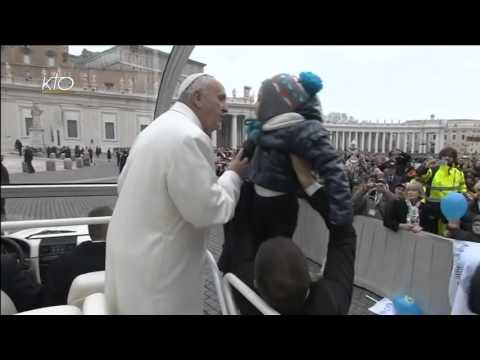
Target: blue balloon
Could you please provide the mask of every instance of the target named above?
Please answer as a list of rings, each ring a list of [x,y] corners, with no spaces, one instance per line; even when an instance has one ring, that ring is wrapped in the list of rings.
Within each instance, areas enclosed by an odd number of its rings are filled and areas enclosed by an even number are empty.
[[[415,299],[408,295],[403,294],[394,298],[393,302],[396,314],[397,315],[423,315],[423,311],[420,306],[416,303]]]
[[[458,220],[464,216],[467,211],[468,203],[466,199],[462,194],[455,192],[451,192],[441,199],[440,206],[441,210],[443,214],[447,220]]]

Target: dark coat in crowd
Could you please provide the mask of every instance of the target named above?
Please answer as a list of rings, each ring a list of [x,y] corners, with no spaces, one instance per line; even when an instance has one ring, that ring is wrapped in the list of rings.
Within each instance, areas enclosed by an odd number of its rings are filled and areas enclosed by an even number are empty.
[[[408,206],[405,199],[397,199],[392,201],[388,204],[386,208],[386,212],[383,219],[384,226],[394,231],[398,231],[400,224],[407,224]],[[420,203],[419,207],[420,221],[419,225],[422,226],[423,221],[422,214],[423,207],[425,206],[424,203]]]
[[[473,242],[480,243],[480,236],[476,234],[471,231],[467,231],[460,229],[450,229],[449,231],[453,239],[467,241]]]
[[[395,191],[395,187],[405,182],[406,181],[405,176],[401,176],[396,174],[387,176],[385,176],[385,181],[389,189],[392,193]]]
[[[30,148],[26,148],[28,149],[25,149],[24,154],[24,161],[27,163],[31,162],[33,159],[33,152]]]
[[[1,185],[6,185],[10,184],[10,180],[8,171],[2,162],[0,165],[1,167]],[[5,206],[5,202],[6,200],[2,195],[1,200],[1,212],[2,220],[3,222],[3,217],[6,213]]]
[[[20,157],[22,154],[22,148],[23,146],[20,140],[17,139],[15,142],[15,149],[18,150],[19,154]]]
[[[469,296],[468,303],[470,309],[473,313],[480,314],[480,264],[476,269],[473,276],[472,277]]]

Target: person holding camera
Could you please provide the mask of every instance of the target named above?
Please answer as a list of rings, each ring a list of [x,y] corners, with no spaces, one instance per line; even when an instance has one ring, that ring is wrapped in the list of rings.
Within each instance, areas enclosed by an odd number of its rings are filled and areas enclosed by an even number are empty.
[[[372,176],[368,180],[366,184],[361,185],[357,192],[353,196],[352,201],[353,203],[354,215],[361,215],[370,216],[382,221],[386,213],[387,209],[392,201],[396,199],[395,195],[390,191],[382,178]]]

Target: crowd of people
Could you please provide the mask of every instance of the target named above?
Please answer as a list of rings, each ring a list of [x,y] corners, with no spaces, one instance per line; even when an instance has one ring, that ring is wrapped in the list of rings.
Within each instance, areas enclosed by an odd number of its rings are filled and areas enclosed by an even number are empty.
[[[228,165],[234,157],[235,153],[234,149],[233,149],[229,147],[219,147],[215,149],[216,158],[215,162],[216,168],[216,174],[217,176],[221,176],[224,172],[227,169]]]
[[[75,145],[73,149],[69,146],[47,146],[44,150],[31,147],[33,146],[24,146],[21,141],[17,139],[14,145],[15,150],[18,151],[19,156],[24,155],[26,148],[31,149],[34,154],[45,151],[47,156],[50,157],[50,154],[54,154],[55,158],[60,158],[62,155],[66,158],[72,158],[72,153],[74,156],[74,158],[78,158],[82,156],[88,156],[91,162],[93,162],[93,154],[95,154],[96,158],[99,158],[103,151],[100,146],[95,146],[95,150],[91,147],[87,146],[83,146]],[[111,152],[110,147],[107,151]]]
[[[480,202],[480,160],[473,156],[459,158],[456,150],[450,147],[445,147],[438,155],[422,156],[416,156],[397,150],[391,152],[386,156],[375,154],[364,154],[353,147],[344,155],[345,166],[353,193],[353,203],[355,215],[366,215],[382,220],[385,226],[394,231],[405,229],[416,232],[425,231],[462,240],[480,241],[480,229],[473,225],[478,221],[480,226],[479,206]],[[448,221],[442,212],[440,206],[441,200],[451,192],[457,192],[462,193],[468,203],[468,211],[461,219]]]
[[[89,164],[96,165],[96,159],[99,159],[103,152],[101,146],[95,146],[94,150],[92,147],[75,145],[73,149],[69,146],[47,146],[44,150],[30,146],[24,146],[21,141],[17,139],[15,142],[14,146],[19,155],[24,157],[23,167],[23,171],[27,173],[36,173],[32,163],[33,158],[41,153],[46,152],[47,157],[52,157],[52,153],[55,158],[69,158],[73,160],[80,158],[84,158]],[[121,170],[125,164],[128,156],[128,149],[119,148],[113,150],[117,157],[117,166],[121,173]],[[109,147],[105,154],[110,163],[113,154],[112,151]]]
[[[369,216],[382,220],[385,226],[394,231],[404,229],[416,232],[425,231],[452,238],[480,242],[480,158],[474,155],[459,157],[456,150],[448,146],[438,154],[410,154],[397,149],[387,153],[369,153],[358,150],[353,142],[347,151],[340,151],[336,153],[343,163],[352,194],[352,202],[355,215]],[[440,200],[452,190],[463,194],[468,203],[468,212],[459,220],[448,221],[440,210]],[[216,149],[216,165],[217,177],[223,173],[236,153],[232,148],[221,147]]]

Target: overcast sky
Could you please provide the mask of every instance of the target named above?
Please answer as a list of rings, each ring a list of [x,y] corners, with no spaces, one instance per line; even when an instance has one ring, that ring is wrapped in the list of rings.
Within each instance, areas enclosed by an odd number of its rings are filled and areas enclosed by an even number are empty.
[[[334,112],[342,112],[361,120],[392,120],[427,119],[432,113],[437,118],[453,118],[480,119],[480,46],[196,46],[190,58],[207,64],[205,71],[218,78],[224,85],[229,97],[235,87],[238,96],[243,95],[243,85],[251,86],[256,94],[261,83],[265,78],[283,72],[294,74],[304,71],[313,71],[323,79],[324,87],[319,95],[325,113]],[[70,46],[69,52],[78,56],[83,48],[93,51],[103,51],[111,46]],[[149,46],[168,52],[172,46]]]

